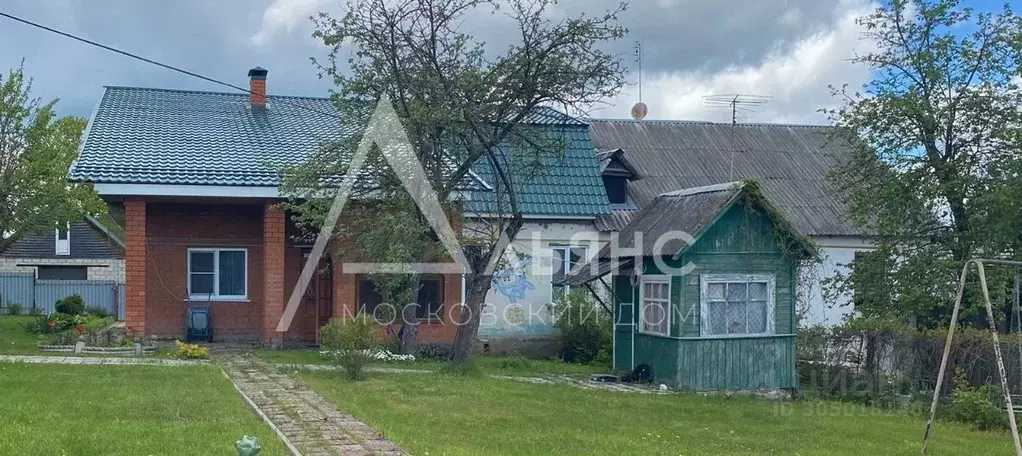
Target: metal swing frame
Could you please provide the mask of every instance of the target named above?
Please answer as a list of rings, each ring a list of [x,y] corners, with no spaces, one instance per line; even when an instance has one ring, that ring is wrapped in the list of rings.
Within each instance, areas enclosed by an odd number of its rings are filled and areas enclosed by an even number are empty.
[[[993,326],[995,321],[985,273],[985,264],[1012,266],[1016,269],[1015,282],[1015,311],[1018,312],[1018,275],[1022,266],[1022,261],[997,260],[985,259],[970,259],[963,267],[943,353],[922,444],[922,454],[927,454],[927,446],[939,399],[940,391],[943,384],[950,352],[969,272],[971,266],[975,266],[980,282],[985,304],[988,322]],[[1016,456],[1022,456],[1022,444],[1020,440],[1010,393],[1008,387],[1005,369],[1001,352],[999,338],[995,327],[991,332],[993,347],[1013,440]]]

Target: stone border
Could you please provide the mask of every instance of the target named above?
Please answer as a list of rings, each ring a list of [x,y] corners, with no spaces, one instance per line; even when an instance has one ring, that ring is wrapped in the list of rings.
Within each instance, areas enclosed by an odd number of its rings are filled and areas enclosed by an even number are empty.
[[[0,355],[0,362],[35,364],[93,365],[143,365],[176,366],[205,365],[211,364],[209,360],[188,360],[172,359],[125,357],[50,356],[24,355]]]
[[[222,367],[221,372],[252,410],[276,433],[278,437],[284,444],[292,456],[302,456],[302,453],[294,445],[290,440],[273,422],[261,409],[235,382]]]

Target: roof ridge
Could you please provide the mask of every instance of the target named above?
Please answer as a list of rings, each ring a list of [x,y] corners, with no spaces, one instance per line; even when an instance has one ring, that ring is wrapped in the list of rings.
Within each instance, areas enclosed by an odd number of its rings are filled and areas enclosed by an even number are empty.
[[[667,119],[656,119],[644,120],[609,118],[590,118],[589,122],[625,123],[623,124],[639,124],[643,123],[650,124],[673,125],[707,125],[732,126],[732,123],[701,120]],[[816,124],[775,123],[768,122],[753,122],[749,123],[737,123],[733,125],[737,127],[748,126],[769,126],[805,128],[818,128],[823,129],[836,127],[834,125]]]
[[[732,182],[722,183],[703,186],[677,190],[669,192],[662,193],[657,197],[674,197],[689,196],[704,193],[718,192],[735,188],[741,188],[744,184],[740,181],[734,181]]]
[[[104,85],[104,89],[133,90],[138,90],[177,93],[184,93],[210,95],[221,95],[247,97],[248,93],[240,92],[212,91],[208,90],[180,89],[148,87],[132,86]],[[282,95],[268,94],[267,98],[277,98],[300,99],[323,101],[331,101],[331,97],[322,97],[299,95]]]

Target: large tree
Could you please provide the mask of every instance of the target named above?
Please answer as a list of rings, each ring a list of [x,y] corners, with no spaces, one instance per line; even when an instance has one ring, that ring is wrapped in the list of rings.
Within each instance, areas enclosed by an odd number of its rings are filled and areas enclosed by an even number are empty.
[[[55,100],[44,104],[31,96],[31,80],[26,80],[20,67],[8,72],[7,76],[0,75],[0,250],[22,236],[52,229],[69,221],[80,219],[85,214],[97,214],[106,210],[90,186],[68,183],[69,167],[76,157],[80,139],[87,122],[79,117],[58,117],[54,111]]]
[[[857,146],[853,158],[831,176],[848,198],[854,221],[877,236],[878,251],[855,260],[852,274],[836,279],[836,289],[856,292],[856,309],[869,316],[916,317],[921,325],[935,325],[947,320],[959,272],[967,259],[978,256],[1017,256],[1018,249],[1005,234],[1018,240],[1018,225],[999,225],[1004,217],[1019,217],[1018,205],[1007,204],[1005,185],[1018,181],[1022,99],[1019,83],[1022,42],[1022,21],[1006,6],[997,14],[977,13],[957,0],[895,0],[858,20],[875,49],[852,60],[871,69],[874,78],[860,91],[835,89],[844,106],[830,112],[839,128]]]
[[[545,154],[559,154],[558,141],[531,127],[527,117],[546,105],[579,112],[616,95],[625,81],[620,59],[602,49],[603,43],[623,37],[625,30],[615,23],[624,6],[596,15],[567,15],[555,9],[552,0],[350,0],[340,18],[321,13],[316,19],[316,36],[332,49],[327,60],[315,63],[336,85],[335,101],[341,113],[351,119],[364,115],[366,103],[388,96],[401,119],[416,154],[440,200],[451,201],[472,182],[471,170],[482,166],[492,178],[486,183],[492,188],[493,208],[488,217],[462,223],[461,252],[469,263],[470,271],[465,277],[466,297],[451,359],[457,362],[467,360],[476,339],[482,306],[491,285],[493,265],[504,255],[508,242],[516,237],[523,225],[523,216],[517,195],[529,167]],[[291,174],[304,176],[297,192],[299,217],[306,220],[321,219],[328,205],[316,199],[315,183],[323,183],[343,169],[352,147],[333,147],[312,162],[320,163]],[[473,20],[490,21],[515,32],[512,40],[491,46],[461,31],[464,25]],[[419,258],[425,261],[445,253],[430,250]]]

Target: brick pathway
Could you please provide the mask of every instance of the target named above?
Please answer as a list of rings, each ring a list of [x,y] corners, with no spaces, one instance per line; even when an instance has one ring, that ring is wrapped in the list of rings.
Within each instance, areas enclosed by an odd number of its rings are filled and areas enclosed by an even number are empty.
[[[150,358],[120,357],[95,357],[73,356],[34,356],[12,355],[0,355],[0,362],[18,362],[34,364],[58,364],[81,365],[159,365],[174,366],[208,364],[208,361],[194,360],[185,360]]]
[[[219,357],[228,376],[259,414],[270,421],[289,446],[292,452],[311,456],[328,455],[405,455],[406,453],[393,443],[385,439],[377,432],[355,418],[342,412],[334,405],[307,387],[284,374],[274,365],[263,362],[254,357],[238,353],[229,353]]]

